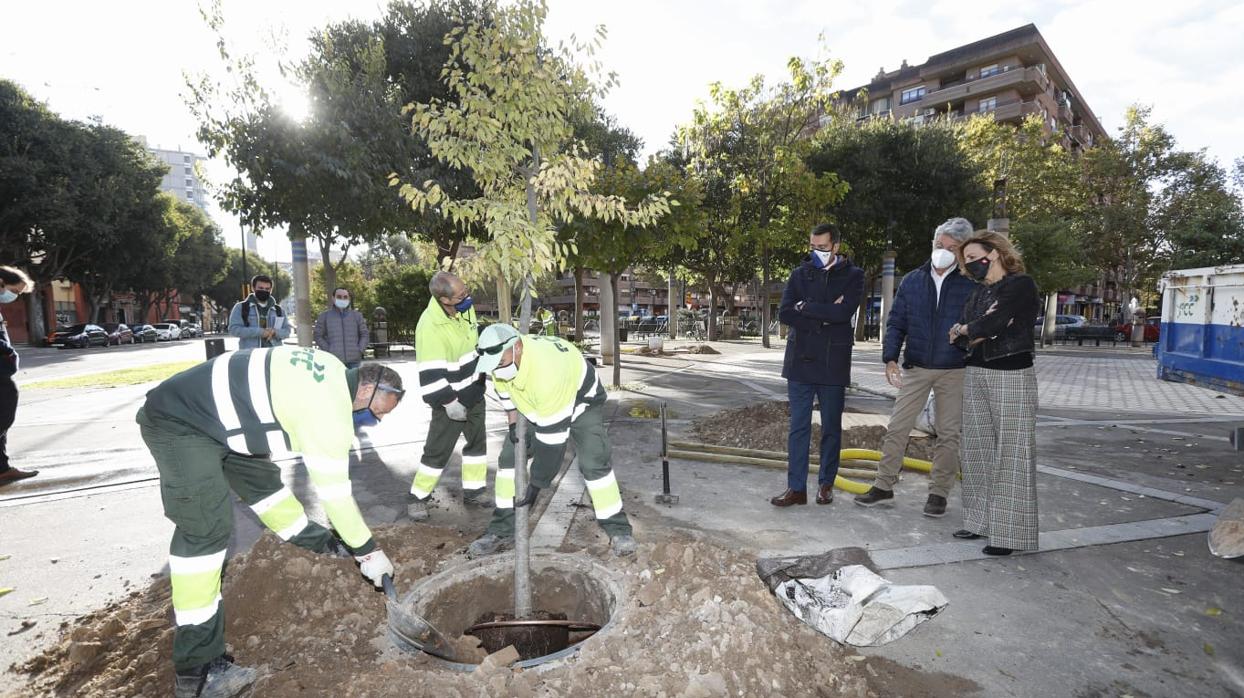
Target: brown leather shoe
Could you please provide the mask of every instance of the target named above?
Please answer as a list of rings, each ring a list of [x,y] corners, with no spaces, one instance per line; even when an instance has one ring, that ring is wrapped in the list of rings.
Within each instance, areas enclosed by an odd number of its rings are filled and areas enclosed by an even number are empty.
[[[788,488],[782,495],[775,497],[770,500],[771,504],[778,507],[786,507],[794,505],[807,505],[807,495],[806,491],[796,491]]]
[[[38,474],[38,470],[23,471],[16,468],[9,468],[4,471],[0,472],[0,486],[6,485],[12,482],[33,477]]]
[[[816,498],[816,503],[819,505],[826,505],[832,503],[834,497],[832,485],[820,485],[818,491]]]

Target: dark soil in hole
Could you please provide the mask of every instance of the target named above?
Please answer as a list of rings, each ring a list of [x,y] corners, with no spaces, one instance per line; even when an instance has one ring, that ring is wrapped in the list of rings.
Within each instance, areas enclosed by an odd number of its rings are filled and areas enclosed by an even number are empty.
[[[510,645],[514,646],[521,659],[530,659],[554,653],[566,648],[570,643],[570,634],[567,626],[514,626],[505,628],[490,628],[478,629],[473,633],[480,641],[485,650],[490,654],[498,651]],[[506,622],[515,620],[515,615],[508,613],[487,613],[477,619],[476,623]],[[567,620],[567,614],[538,610],[533,612],[527,620]]]
[[[767,401],[740,408],[722,411],[697,420],[692,427],[695,436],[702,442],[715,445],[783,452],[787,450],[790,415],[789,404],[784,401]],[[856,448],[880,450],[886,429],[881,426],[864,426],[844,429],[841,449]],[[931,460],[936,438],[911,438],[908,444],[906,456],[923,460]],[[819,454],[820,425],[812,424],[810,438],[812,454]]]

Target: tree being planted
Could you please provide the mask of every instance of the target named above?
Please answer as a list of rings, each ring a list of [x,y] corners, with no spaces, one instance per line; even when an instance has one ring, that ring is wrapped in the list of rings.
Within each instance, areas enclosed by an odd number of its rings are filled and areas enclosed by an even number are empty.
[[[509,281],[524,280],[520,328],[529,327],[531,312],[531,280],[533,271],[551,271],[574,245],[557,243],[555,224],[584,216],[631,225],[646,225],[670,210],[667,199],[653,196],[632,209],[619,197],[594,194],[590,188],[601,163],[585,157],[583,145],[573,137],[572,117],[586,109],[614,83],[612,75],[598,83],[580,59],[590,60],[606,34],[601,26],[589,43],[551,47],[542,33],[548,7],[542,0],[525,0],[497,10],[490,23],[466,20],[445,37],[451,55],[441,74],[456,101],[435,100],[407,105],[414,134],[424,140],[435,157],[454,168],[469,172],[480,193],[472,198],[455,198],[436,182],[408,183],[393,173],[389,179],[415,211],[435,210],[459,227],[484,226],[489,238],[467,264],[482,265]],[[515,509],[516,556],[515,615],[520,618],[531,614],[531,601],[528,581],[526,508]],[[515,491],[526,491],[526,468],[516,467]],[[514,462],[526,463],[525,439],[517,440]],[[517,414],[517,432],[526,434],[526,419]]]

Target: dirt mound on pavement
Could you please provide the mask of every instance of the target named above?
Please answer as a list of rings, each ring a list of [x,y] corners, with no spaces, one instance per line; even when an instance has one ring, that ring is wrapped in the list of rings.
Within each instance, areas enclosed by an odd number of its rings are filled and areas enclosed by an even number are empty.
[[[263,669],[253,694],[268,697],[319,695],[383,696],[578,695],[808,695],[877,696],[880,689],[869,686],[887,671],[883,660],[863,658],[811,630],[781,608],[754,573],[754,560],[738,552],[676,532],[642,544],[634,559],[607,559],[623,573],[628,591],[609,632],[586,640],[578,657],[522,672],[488,662],[472,674],[447,670],[429,657],[401,654],[385,638],[384,596],[371,590],[350,561],[318,557],[267,535],[248,553],[230,560],[223,591],[230,651],[239,663]],[[13,669],[30,677],[22,695],[164,696],[172,686],[169,590],[166,578],[119,602],[67,625],[59,645]],[[446,563],[456,564],[467,539],[461,532],[427,526],[403,525],[377,528],[376,536],[398,565],[400,589]]]
[[[790,417],[789,403],[782,401],[767,401],[740,408],[725,410],[697,420],[693,423],[693,432],[704,443],[723,446],[786,452]],[[844,429],[841,447],[880,450],[886,428],[879,426],[858,426]],[[909,442],[906,456],[923,460],[931,460],[934,442],[933,438],[913,439]],[[818,455],[821,431],[818,423],[811,426],[811,452]]]

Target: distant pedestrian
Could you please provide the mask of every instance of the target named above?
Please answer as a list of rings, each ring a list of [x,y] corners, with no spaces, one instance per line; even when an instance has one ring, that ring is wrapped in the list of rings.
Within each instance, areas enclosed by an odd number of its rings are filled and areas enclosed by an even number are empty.
[[[274,285],[271,277],[260,273],[251,279],[252,293],[245,299],[235,304],[230,313],[228,328],[229,334],[240,339],[238,349],[277,347],[290,335],[291,329],[283,311],[272,295]]]
[[[969,351],[964,382],[962,449],[964,527],[953,535],[965,539],[988,538],[989,543],[982,551],[990,555],[1008,555],[1015,550],[1038,549],[1038,530],[1035,455],[1036,446],[1035,427],[1038,396],[1034,360],[1034,322],[1042,306],[1035,282],[1025,272],[1023,260],[1007,238],[995,232],[979,231],[960,247],[960,263],[965,273],[979,283],[966,302],[961,321],[949,330],[949,341]]]
[[[791,328],[786,347],[782,375],[787,380],[790,415],[788,443],[788,481],[786,491],[770,500],[775,507],[807,504],[806,492],[809,463],[811,416],[814,399],[819,403],[821,419],[820,462],[817,504],[830,504],[833,500],[833,487],[840,461],[841,419],[845,401],[845,387],[850,384],[851,360],[854,337],[852,318],[859,308],[864,285],[864,272],[839,252],[842,233],[834,226],[822,223],[810,232],[810,253],[803,263],[793,270],[784,290],[779,309],[779,320]]]
[[[7,450],[7,434],[15,419],[19,395],[18,389],[13,379],[20,366],[19,357],[9,338],[5,321],[0,315],[0,486],[38,475],[38,470],[20,470],[11,466]],[[27,275],[19,269],[8,266],[0,266],[0,303],[11,303],[17,301],[20,295],[33,290],[33,283]]]
[[[948,495],[960,470],[960,441],[965,351],[942,340],[950,328],[959,322],[966,299],[976,286],[957,270],[956,250],[974,233],[970,222],[962,218],[951,218],[936,229],[929,261],[905,275],[900,284],[887,320],[882,353],[887,381],[899,391],[881,447],[882,455],[875,480],[869,491],[854,498],[856,505],[869,506],[892,500],[911,432],[932,391],[934,398],[934,428],[936,435],[933,463],[924,515],[937,518],[945,515]],[[898,365],[901,349],[903,364]]]
[[[334,355],[349,368],[358,368],[362,361],[369,342],[369,333],[366,321],[362,313],[351,307],[352,296],[349,290],[343,287],[339,287],[334,290],[333,305],[320,314],[315,323],[314,330],[314,339],[316,346]]]

